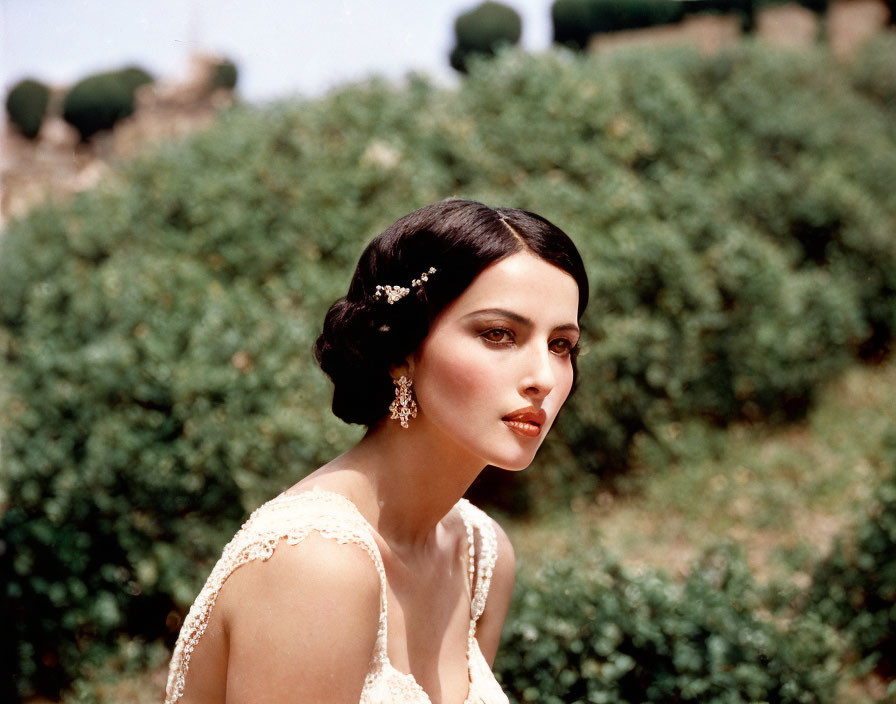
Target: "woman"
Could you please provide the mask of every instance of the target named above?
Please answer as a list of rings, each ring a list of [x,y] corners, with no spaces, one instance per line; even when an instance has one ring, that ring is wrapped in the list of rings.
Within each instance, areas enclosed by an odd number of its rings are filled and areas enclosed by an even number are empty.
[[[498,524],[461,497],[486,465],[519,471],[529,465],[575,382],[580,318],[588,298],[587,276],[576,248],[563,232],[537,215],[514,209],[493,209],[474,201],[450,200],[419,209],[396,222],[367,245],[345,296],[332,305],[314,349],[317,361],[334,382],[333,412],[346,422],[364,424],[368,431],[358,444],[256,510],[227,547],[185,620],[171,663],[166,702],[247,704],[260,702],[448,704],[500,704],[508,702],[491,671],[514,582],[513,547]]]

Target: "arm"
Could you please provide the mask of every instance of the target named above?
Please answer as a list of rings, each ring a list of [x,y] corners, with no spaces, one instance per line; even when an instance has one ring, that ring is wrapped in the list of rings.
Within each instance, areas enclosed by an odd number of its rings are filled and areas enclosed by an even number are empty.
[[[497,559],[484,610],[478,621],[476,632],[482,654],[491,667],[496,655],[502,630],[513,592],[515,577],[515,555],[511,542],[502,528],[493,521],[496,530],[497,546]]]
[[[256,704],[294,702],[313,704],[358,703],[375,644],[378,624],[380,583],[374,564],[362,547],[352,544],[341,544],[313,533],[296,545],[281,542],[269,560],[252,562],[235,571],[224,585],[229,589],[227,619],[230,646],[227,667],[226,704]]]

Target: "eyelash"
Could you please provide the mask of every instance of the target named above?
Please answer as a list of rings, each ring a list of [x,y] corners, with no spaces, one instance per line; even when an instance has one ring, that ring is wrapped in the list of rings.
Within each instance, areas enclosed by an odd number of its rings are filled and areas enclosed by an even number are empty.
[[[512,338],[514,334],[510,330],[502,328],[491,328],[480,335],[486,342],[493,345],[503,345],[512,344],[512,341],[508,342],[501,342],[493,340],[489,340],[486,336],[495,332],[500,332],[508,335]],[[578,351],[578,343],[574,344],[567,338],[557,338],[551,342],[563,341],[569,346],[566,351],[557,355],[558,356],[569,356]]]

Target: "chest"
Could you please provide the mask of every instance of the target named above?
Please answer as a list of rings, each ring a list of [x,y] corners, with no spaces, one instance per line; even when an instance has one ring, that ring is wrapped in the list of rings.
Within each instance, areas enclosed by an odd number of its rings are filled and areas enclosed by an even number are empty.
[[[470,605],[471,599],[465,563],[460,559],[443,560],[431,568],[406,566],[384,556],[387,585],[387,653],[391,665],[402,673],[409,673],[426,692],[433,704],[456,704],[464,701],[469,688],[468,638],[471,618]]]

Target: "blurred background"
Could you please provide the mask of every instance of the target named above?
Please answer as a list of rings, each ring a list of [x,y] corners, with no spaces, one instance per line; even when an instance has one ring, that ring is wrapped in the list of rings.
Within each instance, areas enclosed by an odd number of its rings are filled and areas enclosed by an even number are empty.
[[[1,0],[0,75],[5,101],[0,170],[0,581],[0,702],[161,702],[170,654],[184,616],[224,546],[252,510],[360,439],[363,428],[344,426],[330,414],[331,387],[309,352],[330,303],[344,294],[364,244],[402,214],[451,195],[533,210],[561,226],[580,247],[592,284],[579,362],[580,382],[531,468],[521,474],[487,470],[468,495],[498,518],[517,547],[518,581],[495,671],[513,702],[896,702],[896,367],[891,354],[896,323],[896,13],[883,0],[546,0],[463,2],[242,3]]]

